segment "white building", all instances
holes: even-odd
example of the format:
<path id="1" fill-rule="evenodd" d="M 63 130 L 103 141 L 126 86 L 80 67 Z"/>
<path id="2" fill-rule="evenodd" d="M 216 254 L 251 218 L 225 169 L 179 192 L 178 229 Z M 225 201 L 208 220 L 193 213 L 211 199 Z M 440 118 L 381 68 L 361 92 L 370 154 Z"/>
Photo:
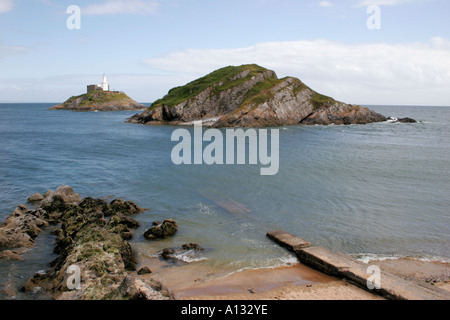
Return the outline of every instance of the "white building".
<path id="1" fill-rule="evenodd" d="M 104 74 L 103 73 L 102 83 L 100 84 L 92 85 L 88 85 L 87 88 L 87 92 L 100 91 L 110 91 L 110 87 L 107 81 L 106 75 Z"/>

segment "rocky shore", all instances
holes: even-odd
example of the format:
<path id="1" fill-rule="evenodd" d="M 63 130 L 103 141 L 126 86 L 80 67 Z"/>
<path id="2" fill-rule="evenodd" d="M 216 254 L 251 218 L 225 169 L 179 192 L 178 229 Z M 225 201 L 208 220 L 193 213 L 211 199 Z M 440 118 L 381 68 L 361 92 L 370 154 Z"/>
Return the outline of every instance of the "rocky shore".
<path id="1" fill-rule="evenodd" d="M 298 300 L 309 299 L 320 300 L 361 299 L 365 300 L 380 299 L 379 295 L 342 280 L 339 276 L 327 274 L 302 264 L 270 269 L 247 270 L 225 274 L 202 265 L 186 263 L 182 259 L 187 255 L 198 255 L 205 249 L 194 243 L 160 250 L 151 260 L 140 259 L 136 261 L 134 250 L 129 243 L 140 224 L 135 217 L 146 210 L 132 202 L 119 199 L 108 202 L 102 199 L 82 198 L 70 186 L 62 186 L 54 191 L 47 191 L 44 195 L 36 194 L 29 197 L 30 206 L 20 204 L 0 227 L 0 258 L 6 263 L 20 263 L 23 255 L 34 248 L 38 238 L 44 230 L 51 231 L 55 238 L 53 249 L 56 256 L 47 270 L 39 272 L 17 285 L 12 282 L 0 283 L 0 290 L 13 300 L 19 291 L 32 297 L 61 300 L 162 300 L 183 299 L 269 300 L 288 299 Z M 371 262 L 386 272 L 396 275 L 411 284 L 411 294 L 419 294 L 413 290 L 418 285 L 428 290 L 449 291 L 449 263 L 399 259 Z M 162 222 L 156 222 L 142 235 L 149 242 L 175 236 L 179 226 L 174 220 L 167 219 Z M 304 248 L 303 243 L 294 242 L 294 249 Z M 341 259 L 349 259 L 340 254 Z M 167 269 L 167 264 L 175 266 Z"/>
<path id="2" fill-rule="evenodd" d="M 128 122 L 132 123 L 153 125 L 158 124 L 184 125 L 197 121 L 203 121 L 205 125 L 213 127 L 265 127 L 303 124 L 307 125 L 352 124 L 363 124 L 386 121 L 386 117 L 366 108 L 356 105 L 345 104 L 316 92 L 295 77 L 278 78 L 274 71 L 255 65 L 245 65 L 238 67 L 232 66 L 217 70 L 206 76 L 181 87 L 172 89 L 165 97 L 153 103 L 149 109 L 130 118 Z"/>
<path id="3" fill-rule="evenodd" d="M 21 260 L 21 255 L 28 250 L 32 250 L 36 239 L 44 228 L 52 228 L 52 232 L 56 237 L 54 251 L 58 256 L 50 265 L 49 269 L 43 273 L 38 273 L 33 276 L 19 289 L 24 292 L 40 292 L 50 299 L 79 300 L 117 300 L 129 299 L 162 300 L 173 299 L 172 293 L 159 282 L 145 275 L 150 272 L 136 272 L 136 263 L 133 251 L 128 241 L 133 237 L 133 232 L 140 224 L 130 216 L 146 211 L 134 203 L 117 199 L 108 204 L 102 199 L 82 198 L 67 186 L 61 186 L 55 191 L 48 191 L 44 196 L 34 195 L 28 200 L 38 201 L 36 209 L 29 210 L 26 205 L 19 205 L 10 216 L 0 227 L 0 259 Z M 76 289 L 70 288 L 71 277 L 79 269 L 79 285 Z M 10 293 L 15 291 L 9 287 Z"/>

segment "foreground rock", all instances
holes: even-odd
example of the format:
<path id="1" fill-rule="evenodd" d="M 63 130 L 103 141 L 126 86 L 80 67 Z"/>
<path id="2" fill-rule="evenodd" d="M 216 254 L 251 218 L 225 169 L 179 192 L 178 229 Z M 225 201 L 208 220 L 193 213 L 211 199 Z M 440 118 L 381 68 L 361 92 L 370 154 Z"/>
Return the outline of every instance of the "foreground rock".
<path id="1" fill-rule="evenodd" d="M 123 92 L 109 91 L 93 91 L 79 96 L 75 96 L 70 98 L 62 104 L 51 107 L 50 110 L 67 110 L 84 112 L 101 111 L 116 111 L 141 110 L 146 108 L 144 105 L 140 104 L 133 100 L 124 93 Z"/>
<path id="2" fill-rule="evenodd" d="M 170 220 L 165 220 L 163 223 L 159 223 L 155 222 L 153 227 L 152 227 L 144 233 L 144 237 L 148 240 L 152 240 L 161 239 L 175 235 L 178 229 L 178 227 L 177 223 L 173 220 L 169 219 Z"/>
<path id="3" fill-rule="evenodd" d="M 20 259 L 20 254 L 34 246 L 34 240 L 45 226 L 53 225 L 56 227 L 53 232 L 57 237 L 53 251 L 59 256 L 50 264 L 50 269 L 43 273 L 36 274 L 28 280 L 22 288 L 23 292 L 34 292 L 39 291 L 54 299 L 87 300 L 132 299 L 172 299 L 172 294 L 159 283 L 151 279 L 140 279 L 134 273 L 136 265 L 132 248 L 127 241 L 132 237 L 132 229 L 137 228 L 140 224 L 129 216 L 144 211 L 134 203 L 116 200 L 109 204 L 100 199 L 87 198 L 81 199 L 71 187 L 63 186 L 54 191 L 49 191 L 41 202 L 37 210 L 28 210 L 25 205 L 20 205 L 0 228 L 0 247 L 5 249 L 0 252 L 0 256 L 9 259 Z M 72 276 L 79 269 L 80 286 L 74 290 L 71 286 Z"/>
<path id="4" fill-rule="evenodd" d="M 164 260 L 168 260 L 176 262 L 179 261 L 186 262 L 188 261 L 185 261 L 187 256 L 189 255 L 193 256 L 198 253 L 204 250 L 201 246 L 195 243 L 189 243 L 183 245 L 179 248 L 166 248 L 161 251 L 158 253 Z"/>
<path id="5" fill-rule="evenodd" d="M 31 195 L 27 200 L 27 202 L 31 203 L 38 202 L 42 201 L 44 198 L 40 193 L 38 193 Z"/>
<path id="6" fill-rule="evenodd" d="M 0 250 L 0 258 L 11 260 L 19 260 L 21 255 L 28 249 L 34 246 L 35 239 L 40 233 L 42 228 L 48 226 L 46 213 L 42 210 L 30 210 L 24 205 L 19 205 L 5 222 L 0 227 L 0 248 L 4 250 Z"/>
<path id="7" fill-rule="evenodd" d="M 213 127 L 262 127 L 307 124 L 362 124 L 387 121 L 385 117 L 370 110 L 359 106 L 346 104 L 320 94 L 309 88 L 298 79 L 291 77 L 279 79 L 274 72 L 256 65 L 244 65 L 239 67 L 227 67 L 216 71 L 183 87 L 172 89 L 164 98 L 157 101 L 147 110 L 130 118 L 128 122 L 142 124 L 190 124 L 194 121 L 202 120 L 204 124 Z"/>

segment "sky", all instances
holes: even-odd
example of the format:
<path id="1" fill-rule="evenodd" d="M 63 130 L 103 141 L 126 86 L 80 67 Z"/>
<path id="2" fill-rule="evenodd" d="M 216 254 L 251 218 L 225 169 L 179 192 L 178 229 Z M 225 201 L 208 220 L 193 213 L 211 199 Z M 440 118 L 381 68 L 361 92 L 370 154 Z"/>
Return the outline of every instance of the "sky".
<path id="1" fill-rule="evenodd" d="M 314 90 L 346 103 L 368 105 L 399 105 L 450 106 L 450 0 L 238 0 L 93 0 L 0 0 L 0 102 L 63 102 L 71 96 L 85 93 L 86 85 L 100 83 L 103 73 L 107 74 L 111 89 L 124 91 L 132 98 L 142 103 L 151 102 L 164 96 L 171 88 L 185 84 L 222 67 L 255 63 L 275 71 L 279 77 L 293 76 L 300 79 Z M 70 6 L 81 9 L 79 16 Z"/>

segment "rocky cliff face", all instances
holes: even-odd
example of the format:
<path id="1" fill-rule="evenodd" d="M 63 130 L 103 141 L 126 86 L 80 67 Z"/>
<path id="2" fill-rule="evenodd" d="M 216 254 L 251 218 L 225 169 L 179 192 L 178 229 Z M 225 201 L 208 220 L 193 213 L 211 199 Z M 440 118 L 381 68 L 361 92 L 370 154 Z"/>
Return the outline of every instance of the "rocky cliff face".
<path id="1" fill-rule="evenodd" d="M 279 79 L 273 71 L 254 65 L 245 65 L 238 67 L 228 67 L 218 70 L 183 87 L 174 88 L 162 99 L 157 101 L 147 110 L 130 118 L 128 122 L 142 124 L 189 124 L 195 121 L 202 120 L 204 124 L 214 127 L 260 127 L 305 124 L 364 124 L 368 123 L 386 121 L 386 117 L 362 107 L 343 103 L 317 93 L 305 85 L 298 79 L 291 77 Z"/>
<path id="2" fill-rule="evenodd" d="M 97 91 L 70 98 L 62 104 L 51 107 L 50 110 L 67 110 L 83 112 L 102 111 L 116 111 L 139 110 L 145 109 L 146 107 L 129 98 L 125 93 L 119 92 L 112 92 Z"/>

